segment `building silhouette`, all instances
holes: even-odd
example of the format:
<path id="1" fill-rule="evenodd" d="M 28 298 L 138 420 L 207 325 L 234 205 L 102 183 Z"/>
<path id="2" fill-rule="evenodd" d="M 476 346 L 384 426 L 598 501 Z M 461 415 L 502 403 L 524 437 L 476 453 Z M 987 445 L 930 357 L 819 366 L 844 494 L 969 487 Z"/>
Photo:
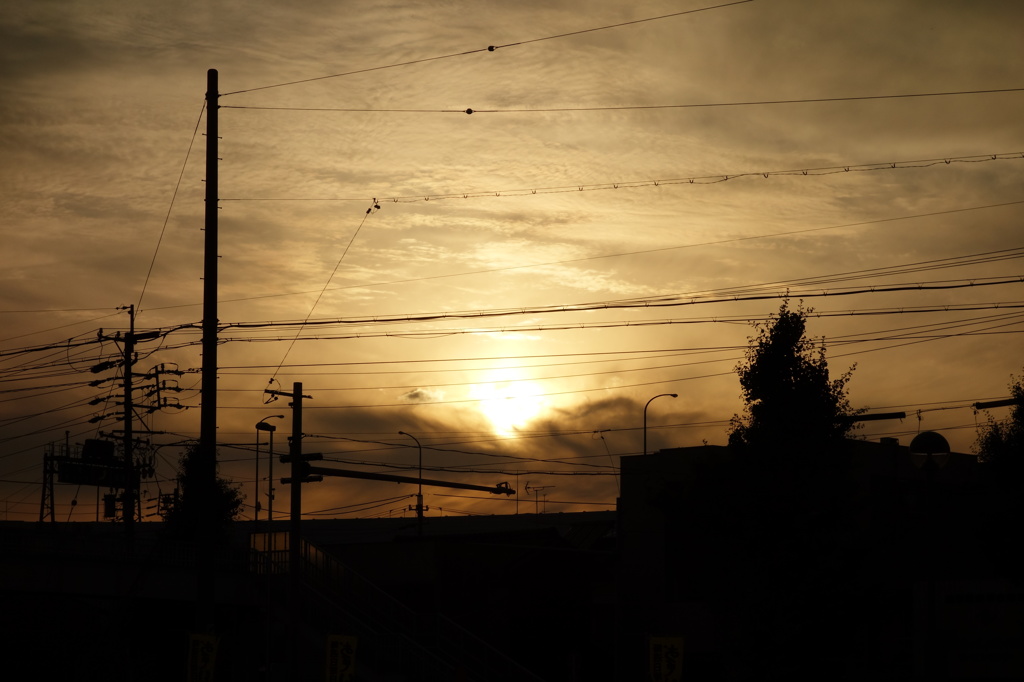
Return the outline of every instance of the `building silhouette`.
<path id="1" fill-rule="evenodd" d="M 345 679 L 350 680 L 577 680 L 768 679 L 810 675 L 831 679 L 1008 679 L 1024 677 L 1024 590 L 1015 545 L 1021 506 L 1013 487 L 994 479 L 973 456 L 952 453 L 943 468 L 915 467 L 908 446 L 887 442 L 850 441 L 830 456 L 842 464 L 821 481 L 782 473 L 751 475 L 747 462 L 726 447 L 704 445 L 622 458 L 621 495 L 615 512 L 548 513 L 482 517 L 425 517 L 421 532 L 416 519 L 304 521 L 300 581 L 288 579 L 288 524 L 237 522 L 216 555 L 216 605 L 198 605 L 195 548 L 166 538 L 160 523 L 137 524 L 129 547 L 114 523 L 34 524 L 10 522 L 0 525 L 0 587 L 7 617 L 4 653 L 27 669 L 76 679 L 239 680 Z M 197 613 L 213 613 L 213 639 L 203 640 Z M 198 658 L 205 645 L 216 653 L 208 671 Z"/>

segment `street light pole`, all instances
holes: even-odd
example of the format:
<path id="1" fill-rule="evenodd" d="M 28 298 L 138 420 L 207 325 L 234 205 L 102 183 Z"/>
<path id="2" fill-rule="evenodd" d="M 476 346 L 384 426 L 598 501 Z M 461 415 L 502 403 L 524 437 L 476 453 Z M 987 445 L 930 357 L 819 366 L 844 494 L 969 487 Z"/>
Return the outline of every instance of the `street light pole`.
<path id="1" fill-rule="evenodd" d="M 260 477 L 259 476 L 260 454 L 259 450 L 260 446 L 260 430 L 257 425 L 255 444 L 255 467 L 254 490 L 255 499 L 254 510 L 254 519 L 258 524 L 261 508 L 259 486 Z"/>
<path id="2" fill-rule="evenodd" d="M 276 546 L 273 540 L 274 536 L 272 523 L 273 517 L 273 461 L 274 457 L 273 436 L 277 427 L 265 421 L 270 418 L 283 419 L 285 415 L 270 415 L 256 423 L 257 442 L 256 469 L 257 523 L 259 510 L 259 454 L 258 450 L 260 430 L 269 432 L 268 461 L 268 521 L 267 532 L 263 545 L 264 552 L 266 559 L 264 566 L 267 577 L 267 613 L 266 634 L 267 644 L 264 664 L 269 679 L 271 668 L 271 655 L 272 631 L 270 622 L 271 604 L 272 603 L 270 574 L 273 572 Z"/>
<path id="3" fill-rule="evenodd" d="M 643 454 L 647 455 L 647 409 L 651 402 L 660 397 L 668 397 L 677 398 L 679 394 L 671 393 L 660 394 L 649 399 L 645 405 L 643 413 Z"/>
<path id="4" fill-rule="evenodd" d="M 268 522 L 272 526 L 273 502 L 273 460 L 274 456 L 273 447 L 273 435 L 276 430 L 276 426 L 265 422 L 271 418 L 283 419 L 285 415 L 271 415 L 263 419 L 255 425 L 257 432 L 256 483 L 256 506 L 257 522 L 260 507 L 258 486 L 259 480 L 259 454 L 258 450 L 259 444 L 259 431 L 265 431 L 269 432 L 269 462 L 268 485 Z M 272 528 L 268 528 L 269 532 L 272 532 Z"/>
<path id="5" fill-rule="evenodd" d="M 417 443 L 419 459 L 418 468 L 418 476 L 419 480 L 417 498 L 416 510 L 418 521 L 418 533 L 422 536 L 423 516 L 422 479 L 422 446 L 419 440 L 413 435 L 400 430 L 398 433 L 412 438 Z"/>

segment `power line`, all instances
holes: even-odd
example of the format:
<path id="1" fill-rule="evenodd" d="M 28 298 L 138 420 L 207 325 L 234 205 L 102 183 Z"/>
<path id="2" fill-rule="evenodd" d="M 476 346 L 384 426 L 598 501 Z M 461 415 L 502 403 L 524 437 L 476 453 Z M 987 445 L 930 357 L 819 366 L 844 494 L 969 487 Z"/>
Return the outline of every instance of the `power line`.
<path id="1" fill-rule="evenodd" d="M 818 227 L 764 234 L 735 237 L 695 243 L 633 251 L 519 265 L 499 267 L 397 280 L 348 285 L 327 290 L 333 291 L 395 285 L 450 278 L 514 271 L 631 256 L 757 240 L 791 236 L 855 227 L 861 227 L 914 219 L 954 214 L 1024 204 L 1024 199 L 1007 202 L 900 216 Z M 316 291 L 304 291 L 225 299 L 220 302 L 231 303 L 310 294 Z M 162 310 L 174 308 L 193 307 L 199 304 L 184 304 L 157 308 Z"/>
<path id="2" fill-rule="evenodd" d="M 493 356 L 460 358 L 366 361 L 310 364 L 304 363 L 286 365 L 290 368 L 306 367 L 313 368 L 343 366 L 355 366 L 398 365 L 428 363 L 455 362 L 480 362 L 500 360 L 602 356 L 634 355 L 644 353 L 673 353 L 679 351 L 715 351 L 719 348 L 703 348 L 699 349 L 657 349 L 634 351 L 596 351 L 576 353 L 541 354 L 519 356 Z M 270 365 L 237 365 L 235 366 L 221 366 L 220 370 L 272 368 Z M 417 370 L 415 371 L 464 371 L 463 370 Z M 634 359 L 647 359 L 645 358 L 627 358 L 627 360 Z M 405 373 L 403 372 L 388 372 L 392 373 Z"/>
<path id="3" fill-rule="evenodd" d="M 971 325 L 994 319 L 1011 319 L 1021 317 L 1020 312 L 1005 315 L 987 316 L 954 323 L 934 323 L 881 332 L 866 332 L 829 338 L 830 346 L 886 341 L 897 339 L 925 339 L 929 340 L 948 337 L 935 332 Z M 591 377 L 609 374 L 619 375 L 630 372 L 642 372 L 724 362 L 736 362 L 741 356 L 732 355 L 727 357 L 661 365 L 625 368 L 619 367 L 612 370 L 542 376 L 532 376 L 528 378 L 493 382 L 498 383 L 512 383 L 544 381 L 570 378 Z M 459 382 L 398 385 L 347 386 L 330 388 L 320 387 L 312 389 L 318 392 L 399 390 L 447 388 L 480 384 L 480 380 Z M 513 368 L 534 370 L 560 366 L 556 365 L 528 365 Z M 429 372 L 460 372 L 481 370 L 446 369 L 442 370 L 417 370 Z M 716 352 L 726 352 L 740 350 L 741 346 L 720 347 Z M 220 389 L 229 392 L 253 392 L 257 389 Z M 610 362 L 610 360 L 599 360 L 576 364 L 592 364 L 596 362 Z M 647 360 L 652 358 L 642 357 L 625 360 Z M 407 375 L 412 371 L 390 373 Z M 1023 322 L 1016 320 L 1008 324 L 1016 325 Z M 494 371 L 493 367 L 485 371 Z"/>
<path id="4" fill-rule="evenodd" d="M 976 335 L 969 331 L 949 334 L 934 334 L 922 336 L 901 335 L 863 339 L 838 344 L 879 342 L 889 340 L 902 340 L 905 342 L 876 348 L 832 355 L 833 359 L 883 350 L 887 350 L 927 342 Z M 478 398 L 422 401 L 409 401 L 397 403 L 337 405 L 317 405 L 317 409 L 368 409 L 386 407 L 414 407 L 420 405 L 430 405 L 464 403 L 483 403 L 515 400 L 516 396 L 498 396 L 490 398 Z M 599 387 L 540 393 L 528 397 L 533 398 L 543 398 L 555 395 L 570 395 L 598 391 L 605 391 L 665 384 L 696 379 L 720 377 L 732 375 L 735 371 L 729 371 L 710 374 L 620 385 L 612 387 Z M 513 381 L 508 383 L 535 382 L 566 378 L 585 378 L 606 373 L 588 373 L 557 377 L 538 377 Z M 396 390 L 407 388 L 400 386 L 377 386 L 352 389 L 369 391 Z M 442 386 L 456 386 L 465 384 L 421 384 L 417 388 L 434 388 Z M 742 356 L 736 356 L 710 362 L 737 362 Z M 1024 324 L 1024 320 L 1017 320 L 997 326 L 1018 325 Z M 667 367 L 683 367 L 694 363 L 683 363 Z M 660 368 L 641 368 L 633 371 L 641 371 Z M 320 391 L 341 390 L 344 389 L 316 389 Z M 256 408 L 238 407 L 230 409 L 254 409 Z M 257 389 L 249 389 L 250 393 Z"/>
<path id="5" fill-rule="evenodd" d="M 642 23 L 685 15 L 742 4 L 753 0 L 737 0 L 737 1 L 701 8 L 681 11 L 664 15 L 614 24 L 549 36 L 541 38 L 526 40 L 487 48 L 490 50 L 512 46 L 516 46 L 548 40 L 572 36 Z"/>
<path id="6" fill-rule="evenodd" d="M 811 291 L 769 291 L 765 293 L 703 298 L 696 295 L 675 294 L 654 299 L 635 299 L 592 303 L 485 311 L 451 312 L 384 317 L 249 323 L 225 323 L 223 329 L 265 329 L 301 326 L 357 325 L 432 321 L 530 314 L 580 312 L 635 308 L 656 308 L 778 299 L 783 297 L 806 298 L 820 298 L 905 291 L 928 291 L 983 287 L 1024 282 L 1024 275 L 998 278 L 977 278 L 866 287 Z M 417 331 L 367 331 L 328 337 L 320 335 L 310 340 L 332 340 L 380 337 L 415 337 L 489 333 L 497 331 L 544 331 L 574 329 L 653 326 L 672 324 L 695 324 L 712 322 L 743 323 L 755 320 L 750 316 L 716 316 L 711 318 L 570 323 L 492 328 L 452 329 Z M 856 316 L 946 312 L 962 312 L 974 310 L 1013 310 L 1024 304 L 1014 301 L 972 304 L 943 304 L 928 306 L 903 306 L 892 308 L 858 309 L 828 312 L 816 311 L 814 317 Z M 282 338 L 224 338 L 223 342 L 279 342 Z M 163 347 L 169 349 L 198 345 L 198 340 Z M 164 330 L 164 334 L 195 327 L 193 323 Z M 43 348 L 44 350 L 63 349 L 63 343 Z M 39 348 L 10 351 L 15 354 Z M 56 376 L 72 375 L 77 372 L 52 374 Z M 223 369 L 252 369 L 248 367 L 227 367 Z M 31 378 L 47 378 L 52 375 L 41 375 Z"/>
<path id="7" fill-rule="evenodd" d="M 101 307 L 81 308 L 58 308 L 36 309 L 6 310 L 0 310 L 0 314 L 26 314 L 43 313 L 74 312 L 93 312 L 101 310 L 107 310 L 112 306 L 105 306 Z M 1 341 L 6 339 L 0 339 Z"/>
<path id="8" fill-rule="evenodd" d="M 0 339 L 0 343 L 26 337 L 58 330 L 66 328 L 94 322 L 121 314 L 116 310 L 115 312 L 86 320 L 78 321 L 41 330 L 25 333 L 10 337 Z M 32 312 L 71 312 L 69 311 L 29 311 Z M 7 354 L 0 351 L 0 355 Z M 103 310 L 101 309 L 88 309 L 91 310 Z M 11 312 L 21 312 L 19 311 L 8 311 Z"/>
<path id="9" fill-rule="evenodd" d="M 638 357 L 620 357 L 539 364 L 511 365 L 483 368 L 488 371 L 498 371 L 516 369 L 540 369 L 573 365 L 584 365 L 617 362 L 626 362 L 721 352 L 737 349 L 741 346 L 732 346 L 707 349 L 679 349 L 665 355 L 640 355 L 644 353 L 653 353 L 659 351 L 631 351 L 613 352 L 612 355 L 634 354 Z M 325 372 L 321 368 L 341 365 L 346 366 L 363 365 L 362 361 L 349 363 L 325 363 L 288 365 L 289 368 L 302 367 L 317 368 L 317 372 L 304 372 L 318 376 L 367 376 L 421 374 L 426 373 L 445 373 L 477 371 L 481 368 L 428 369 L 420 368 L 405 370 L 335 372 Z M 473 361 L 473 358 L 444 358 L 435 360 L 409 361 L 437 363 Z M 265 372 L 228 371 L 221 367 L 221 374 L 228 376 L 263 374 Z M 532 359 L 536 357 L 553 357 L 551 356 L 515 356 L 496 358 L 502 360 Z M 606 354 L 601 352 L 560 355 L 554 357 L 573 357 Z M 377 361 L 383 364 L 404 364 L 406 361 Z M 245 369 L 254 369 L 261 366 L 253 364 Z M 304 374 L 291 369 L 290 374 Z"/>
<path id="10" fill-rule="evenodd" d="M 736 179 L 760 176 L 764 177 L 817 176 L 855 172 L 916 169 L 956 163 L 980 163 L 1001 160 L 1014 160 L 1024 158 L 1024 152 L 1003 152 L 1002 153 L 883 162 L 762 171 L 745 171 L 698 176 L 620 181 L 553 186 L 491 190 L 475 190 L 444 194 L 434 194 L 426 193 L 382 198 L 380 201 L 391 203 L 408 203 L 454 199 L 509 197 L 592 191 L 642 188 L 689 184 L 698 185 L 715 184 Z M 305 201 L 316 202 L 334 202 L 367 201 L 366 197 L 228 197 L 220 201 L 273 202 Z"/>
<path id="11" fill-rule="evenodd" d="M 993 304 L 975 305 L 974 308 L 978 309 L 982 308 L 989 309 L 1007 309 L 1019 307 L 1017 304 L 1001 303 Z M 936 306 L 929 312 L 952 312 L 956 309 L 965 309 L 961 306 Z M 899 309 L 890 309 L 890 313 L 920 312 L 924 312 L 926 308 L 920 308 L 913 311 L 904 307 Z M 877 310 L 873 311 L 844 311 L 835 314 L 863 314 L 870 313 L 877 314 Z M 948 338 L 948 335 L 943 337 L 933 336 L 926 340 L 934 340 L 938 338 Z M 56 347 L 56 350 L 64 350 L 63 345 Z M 987 254 L 975 254 L 969 257 L 983 256 Z M 938 259 L 942 262 L 950 259 Z M 988 252 L 993 254 L 997 254 L 1001 252 Z M 920 288 L 918 285 L 912 288 Z M 1007 253 L 1013 250 L 1006 250 Z M 576 328 L 575 324 L 572 328 Z M 407 405 L 410 403 L 403 403 Z"/>
<path id="12" fill-rule="evenodd" d="M 141 305 L 151 277 L 169 221 L 174 204 L 179 191 L 185 170 L 190 157 L 203 115 L 206 110 L 206 103 L 205 98 L 192 135 L 185 157 L 183 161 L 175 187 L 173 191 L 152 258 L 135 308 L 141 312 Z"/>
<path id="13" fill-rule="evenodd" d="M 679 377 L 629 384 L 622 384 L 612 387 L 599 387 L 542 393 L 530 397 L 541 397 L 623 389 L 644 386 L 651 386 L 732 375 L 734 371 L 728 371 L 695 376 Z M 453 404 L 462 403 L 481 403 L 506 400 L 502 397 L 495 398 L 480 398 L 444 400 L 409 401 L 397 403 L 366 405 L 323 405 L 309 406 L 309 409 L 357 409 L 391 407 L 413 407 L 421 405 Z M 952 334 L 931 335 L 903 343 L 860 351 L 855 351 L 832 356 L 834 358 L 855 355 L 945 339 L 971 335 L 973 332 L 960 332 Z M 992 329 L 1004 326 L 1024 324 L 1024 319 L 1014 319 L 1012 321 L 986 328 Z M 976 321 L 950 326 L 952 328 L 980 324 L 992 318 L 984 318 Z M 886 340 L 888 339 L 861 339 L 858 343 Z M 225 409 L 257 409 L 238 406 Z M 1023 317 L 1018 314 L 1013 314 L 1014 318 Z"/>
<path id="14" fill-rule="evenodd" d="M 29 347 L 0 351 L 0 358 L 50 350 L 60 350 L 94 345 L 103 343 L 102 339 L 93 338 L 88 340 L 71 342 L 74 340 L 70 339 L 61 342 Z M 113 313 L 103 317 L 110 317 L 119 313 Z"/>
<path id="15" fill-rule="evenodd" d="M 431 437 L 434 433 L 446 437 L 464 435 L 474 436 L 483 434 L 488 437 L 435 443 L 423 447 L 440 452 L 491 457 L 499 457 L 516 461 L 539 461 L 531 457 L 512 454 L 461 450 L 441 446 L 475 443 L 501 443 L 526 439 L 589 436 L 596 432 L 592 429 L 576 429 L 561 431 L 519 431 L 516 438 L 496 437 L 491 431 L 471 432 L 430 431 L 424 437 Z M 872 406 L 865 408 L 874 411 L 918 408 L 913 411 L 924 413 L 954 409 L 972 409 L 975 402 L 1002 400 L 1006 395 L 980 398 L 964 398 L 953 400 L 895 405 Z M 375 453 L 409 447 L 394 442 L 357 438 L 332 434 L 309 434 L 309 437 L 383 446 L 378 448 L 359 450 Z M 660 429 L 677 429 L 725 425 L 729 423 L 728 418 L 708 421 L 663 424 L 649 427 Z M 324 461 L 367 466 L 382 466 L 386 468 L 416 468 L 412 465 L 337 458 L 332 457 Z M 426 467 L 433 471 L 465 471 L 463 464 Z M 603 429 L 602 432 L 626 432 L 640 430 L 637 426 Z M 543 461 L 564 463 L 572 459 L 579 459 L 581 455 L 563 458 L 551 458 Z M 581 457 L 604 458 L 604 453 Z M 390 435 L 391 431 L 366 435 Z M 346 450 L 341 452 L 350 453 L 359 451 Z M 217 444 L 221 447 L 232 447 L 225 444 Z M 487 471 L 475 471 L 474 473 L 490 473 Z M 247 458 L 235 461 L 251 461 Z M 484 464 L 464 466 L 486 466 Z"/>
<path id="16" fill-rule="evenodd" d="M 756 100 L 729 102 L 644 105 L 565 107 L 537 108 L 487 109 L 378 109 L 356 108 L 261 106 L 256 105 L 240 106 L 225 105 L 221 108 L 258 110 L 304 112 L 381 113 L 413 113 L 432 114 L 436 113 L 451 114 L 460 113 L 469 115 L 478 114 L 522 113 L 551 113 L 674 109 L 711 108 L 774 105 L 822 103 L 954 96 L 1023 92 L 1024 87 L 995 89 L 871 95 L 817 98 L 807 98 L 780 100 Z"/>
<path id="17" fill-rule="evenodd" d="M 0 394 L 9 393 L 14 393 L 30 391 L 36 391 L 50 389 L 57 389 L 53 392 L 59 392 L 70 387 L 84 387 L 88 385 L 88 381 L 81 381 L 69 382 L 49 385 L 14 388 L 4 389 L 0 389 Z M 13 398 L 0 400 L 2 402 L 9 400 L 19 400 L 22 398 Z"/>
<path id="18" fill-rule="evenodd" d="M 695 9 L 682 11 L 643 19 L 591 28 L 555 35 L 474 49 L 380 66 L 274 84 L 250 88 L 221 94 L 221 97 L 238 94 L 294 85 L 376 71 L 424 63 L 485 52 L 493 52 L 500 49 L 571 36 L 664 19 L 746 3 L 754 0 L 738 0 L 733 2 Z"/>
<path id="19" fill-rule="evenodd" d="M 303 325 L 300 325 L 292 342 L 286 350 L 280 364 L 285 362 L 301 332 L 303 327 L 310 317 L 326 291 L 330 283 L 362 228 L 366 220 L 375 210 L 379 210 L 379 206 L 374 199 L 373 205 L 367 209 L 338 260 L 332 272 L 328 278 L 316 299 L 313 303 Z M 271 383 L 275 380 L 272 378 Z"/>
<path id="20" fill-rule="evenodd" d="M 614 322 L 585 324 L 579 323 L 572 323 L 545 325 L 534 325 L 527 327 L 498 327 L 463 329 L 452 329 L 434 332 L 414 332 L 398 333 L 394 332 L 358 333 L 316 337 L 303 340 L 311 341 L 344 340 L 378 338 L 440 338 L 453 336 L 519 332 L 602 330 L 621 328 L 633 328 L 697 324 L 702 323 L 729 322 L 709 319 L 700 321 L 666 319 L 637 322 Z M 287 338 L 274 337 L 255 339 L 234 339 L 232 341 L 274 343 L 288 340 Z M 940 307 L 932 310 L 902 311 L 893 311 L 886 314 L 904 314 L 916 312 L 949 312 Z M 747 320 L 730 322 L 736 324 Z"/>
<path id="21" fill-rule="evenodd" d="M 429 313 L 416 315 L 375 316 L 368 318 L 338 318 L 297 323 L 293 321 L 271 322 L 225 323 L 222 329 L 266 329 L 279 327 L 308 326 L 359 325 L 438 321 L 456 319 L 475 319 L 516 315 L 527 315 L 641 308 L 648 309 L 777 299 L 782 298 L 833 298 L 852 295 L 918 291 L 951 290 L 1023 283 L 1024 274 L 981 281 L 970 279 L 840 288 L 822 291 L 771 291 L 706 299 L 680 294 L 649 299 L 637 299 L 591 303 L 475 311 Z M 951 304 L 916 310 L 906 306 L 884 312 L 931 312 L 980 309 L 976 304 Z M 420 332 L 366 332 L 361 336 L 390 336 L 444 334 L 448 330 L 432 330 Z M 981 308 L 988 309 L 996 307 L 1012 308 L 1021 307 L 1016 301 L 1004 304 L 984 304 Z M 571 324 L 579 328 L 604 325 L 605 322 Z M 735 318 L 715 317 L 715 321 L 745 321 L 751 318 Z M 537 326 L 508 328 L 522 331 L 539 329 Z M 644 321 L 623 324 L 644 325 Z M 864 314 L 880 314 L 874 311 Z M 828 316 L 817 312 L 816 316 Z"/>

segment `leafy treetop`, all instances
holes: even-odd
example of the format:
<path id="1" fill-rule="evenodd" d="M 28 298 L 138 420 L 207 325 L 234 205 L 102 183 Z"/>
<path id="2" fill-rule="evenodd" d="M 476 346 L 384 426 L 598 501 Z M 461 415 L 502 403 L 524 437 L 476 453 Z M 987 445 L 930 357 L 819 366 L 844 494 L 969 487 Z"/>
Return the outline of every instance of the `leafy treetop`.
<path id="1" fill-rule="evenodd" d="M 165 516 L 168 527 L 171 531 L 181 535 L 194 537 L 203 530 L 211 531 L 215 534 L 225 531 L 230 523 L 240 514 L 244 498 L 239 488 L 218 476 L 215 481 L 211 499 L 204 501 L 203 485 L 200 465 L 197 461 L 198 453 L 198 442 L 187 446 L 179 462 L 178 485 L 178 494 L 174 503 Z"/>
<path id="2" fill-rule="evenodd" d="M 730 445 L 768 452 L 788 452 L 810 454 L 844 439 L 853 428 L 852 419 L 857 413 L 851 409 L 847 396 L 847 384 L 852 376 L 853 366 L 837 379 L 830 379 L 824 341 L 815 341 L 806 336 L 806 319 L 813 310 L 800 304 L 792 311 L 787 298 L 767 323 L 755 325 L 759 333 L 750 339 L 745 361 L 736 367 L 746 408 L 744 416 L 734 415 L 729 436 Z"/>
<path id="3" fill-rule="evenodd" d="M 979 432 L 975 444 L 975 450 L 980 461 L 993 466 L 999 473 L 1019 482 L 1024 480 L 1024 408 L 1024 376 L 1020 377 L 1011 377 L 1009 387 L 1012 398 L 1017 399 L 1018 403 L 1013 407 L 1009 416 L 1002 420 L 989 419 Z"/>

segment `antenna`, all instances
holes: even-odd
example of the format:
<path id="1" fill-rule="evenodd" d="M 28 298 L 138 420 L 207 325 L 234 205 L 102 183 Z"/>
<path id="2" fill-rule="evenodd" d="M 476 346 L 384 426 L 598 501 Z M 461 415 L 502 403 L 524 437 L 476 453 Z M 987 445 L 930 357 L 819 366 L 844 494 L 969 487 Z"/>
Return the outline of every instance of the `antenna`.
<path id="1" fill-rule="evenodd" d="M 533 492 L 535 499 L 535 513 L 541 513 L 539 507 L 538 494 L 545 490 L 556 487 L 554 486 L 534 486 L 532 489 L 528 481 L 525 487 L 527 493 Z M 546 512 L 546 500 L 547 494 L 543 493 L 544 503 L 544 512 Z"/>

